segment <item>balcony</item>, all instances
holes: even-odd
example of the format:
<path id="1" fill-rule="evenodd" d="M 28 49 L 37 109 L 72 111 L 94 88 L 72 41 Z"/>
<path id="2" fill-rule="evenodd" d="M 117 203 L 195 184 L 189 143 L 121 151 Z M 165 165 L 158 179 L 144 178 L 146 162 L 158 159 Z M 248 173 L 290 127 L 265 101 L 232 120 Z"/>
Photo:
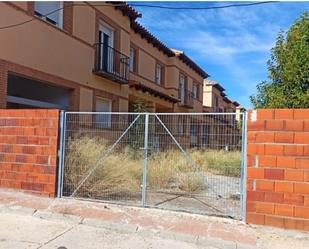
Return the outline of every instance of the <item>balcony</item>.
<path id="1" fill-rule="evenodd" d="M 120 52 L 104 43 L 96 43 L 95 46 L 95 66 L 93 70 L 95 74 L 119 83 L 123 84 L 127 84 L 129 79 L 129 57 L 121 53 Z"/>
<path id="2" fill-rule="evenodd" d="M 193 94 L 192 92 L 187 90 L 183 90 L 183 93 L 180 88 L 179 93 L 179 97 L 180 101 L 179 104 L 180 106 L 189 108 L 193 108 Z"/>

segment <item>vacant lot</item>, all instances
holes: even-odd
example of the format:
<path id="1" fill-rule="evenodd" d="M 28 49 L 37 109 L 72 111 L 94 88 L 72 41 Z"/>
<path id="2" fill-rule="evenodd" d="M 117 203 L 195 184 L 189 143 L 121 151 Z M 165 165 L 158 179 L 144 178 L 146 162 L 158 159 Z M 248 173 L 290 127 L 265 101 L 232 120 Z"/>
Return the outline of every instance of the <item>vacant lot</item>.
<path id="1" fill-rule="evenodd" d="M 198 148 L 191 148 L 184 153 L 176 148 L 153 152 L 149 151 L 148 158 L 147 181 L 148 205 L 201 213 L 218 213 L 222 215 L 239 216 L 240 208 L 240 185 L 241 163 L 241 152 L 237 151 L 213 150 Z M 115 148 L 110 154 L 106 154 L 109 148 L 106 142 L 101 139 L 86 136 L 69 141 L 65 163 L 65 178 L 64 195 L 70 195 L 76 189 L 80 182 L 92 169 L 96 168 L 89 177 L 77 191 L 76 196 L 87 198 L 99 199 L 116 202 L 124 202 L 128 204 L 140 205 L 142 188 L 144 158 L 143 151 L 128 145 Z"/>

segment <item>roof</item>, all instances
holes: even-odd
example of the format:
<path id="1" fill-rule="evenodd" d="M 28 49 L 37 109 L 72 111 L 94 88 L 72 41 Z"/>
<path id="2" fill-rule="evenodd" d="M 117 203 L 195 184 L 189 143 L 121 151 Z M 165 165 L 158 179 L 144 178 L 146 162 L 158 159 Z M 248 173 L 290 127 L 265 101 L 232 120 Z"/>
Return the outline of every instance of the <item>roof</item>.
<path id="1" fill-rule="evenodd" d="M 143 92 L 147 92 L 152 95 L 173 103 L 176 103 L 180 101 L 179 99 L 167 94 L 162 93 L 161 91 L 158 91 L 139 82 L 135 81 L 130 81 L 129 83 L 129 87 L 132 88 L 136 88 L 134 89 L 139 90 Z"/>
<path id="2" fill-rule="evenodd" d="M 198 73 L 201 77 L 206 78 L 210 76 L 202 69 L 182 51 L 174 49 L 171 49 L 180 60 L 181 60 L 192 69 Z"/>
<path id="3" fill-rule="evenodd" d="M 175 56 L 192 69 L 196 72 L 201 76 L 201 77 L 206 78 L 210 76 L 192 60 L 182 51 L 174 50 L 169 48 L 162 42 L 147 30 L 146 28 L 136 21 L 137 18 L 142 16 L 142 14 L 137 11 L 132 7 L 130 5 L 123 1 L 113 1 L 107 3 L 109 3 L 115 5 L 115 9 L 122 11 L 123 15 L 127 16 L 130 18 L 131 22 L 131 27 L 134 31 L 135 33 L 139 33 L 142 38 L 142 39 L 146 39 L 148 43 L 150 43 L 160 51 L 161 51 L 169 57 L 173 57 Z M 117 6 L 121 4 L 125 4 L 126 5 Z"/>
<path id="4" fill-rule="evenodd" d="M 230 101 L 237 107 L 241 105 L 237 102 L 238 101 L 233 100 Z"/>
<path id="5" fill-rule="evenodd" d="M 216 81 L 215 80 L 211 80 L 205 79 L 204 82 L 205 86 L 212 86 L 218 89 L 219 91 L 224 92 L 225 90 L 225 88 Z"/>
<path id="6" fill-rule="evenodd" d="M 140 13 L 131 6 L 126 3 L 127 2 L 121 1 L 110 1 L 106 3 L 108 3 L 114 5 L 115 5 L 115 9 L 122 11 L 123 15 L 128 16 L 132 22 L 132 20 L 135 20 L 140 17 L 142 17 L 142 14 Z M 120 5 L 122 6 L 119 6 Z"/>
<path id="7" fill-rule="evenodd" d="M 134 22 L 131 22 L 131 28 L 133 29 L 135 33 L 139 33 L 141 37 L 141 38 L 145 39 L 155 47 L 156 47 L 165 54 L 170 57 L 171 57 L 175 56 L 174 52 L 170 49 L 162 42 L 158 39 L 152 34 L 144 27 L 136 21 L 132 21 Z"/>

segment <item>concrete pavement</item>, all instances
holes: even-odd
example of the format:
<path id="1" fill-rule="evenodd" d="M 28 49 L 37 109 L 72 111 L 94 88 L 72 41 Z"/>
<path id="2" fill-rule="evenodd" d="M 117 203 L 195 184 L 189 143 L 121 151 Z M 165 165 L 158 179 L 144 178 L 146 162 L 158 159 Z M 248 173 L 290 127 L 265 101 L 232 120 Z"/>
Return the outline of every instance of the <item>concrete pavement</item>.
<path id="1" fill-rule="evenodd" d="M 187 249 L 196 248 L 216 249 L 263 248 L 279 249 L 288 248 L 309 248 L 309 234 L 293 231 L 285 231 L 277 229 L 246 225 L 240 222 L 227 219 L 153 209 L 145 209 L 70 199 L 52 199 L 28 195 L 23 193 L 10 191 L 0 190 L 0 248 L 83 248 L 130 248 L 134 249 L 145 248 L 156 248 L 160 249 L 171 248 Z"/>

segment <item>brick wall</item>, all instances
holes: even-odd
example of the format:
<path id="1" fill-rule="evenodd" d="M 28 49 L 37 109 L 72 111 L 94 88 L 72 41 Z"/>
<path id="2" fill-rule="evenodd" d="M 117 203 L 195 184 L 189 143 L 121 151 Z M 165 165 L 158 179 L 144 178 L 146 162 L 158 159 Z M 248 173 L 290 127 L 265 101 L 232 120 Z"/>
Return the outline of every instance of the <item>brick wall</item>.
<path id="1" fill-rule="evenodd" d="M 264 110 L 250 111 L 248 117 L 248 142 L 247 161 L 248 169 L 247 192 L 247 223 L 261 224 L 291 229 L 309 230 L 309 109 L 266 109 Z"/>
<path id="2" fill-rule="evenodd" d="M 0 109 L 0 187 L 24 190 L 31 193 L 55 197 L 56 189 L 57 161 L 58 132 L 59 126 L 59 110 L 8 110 Z"/>

